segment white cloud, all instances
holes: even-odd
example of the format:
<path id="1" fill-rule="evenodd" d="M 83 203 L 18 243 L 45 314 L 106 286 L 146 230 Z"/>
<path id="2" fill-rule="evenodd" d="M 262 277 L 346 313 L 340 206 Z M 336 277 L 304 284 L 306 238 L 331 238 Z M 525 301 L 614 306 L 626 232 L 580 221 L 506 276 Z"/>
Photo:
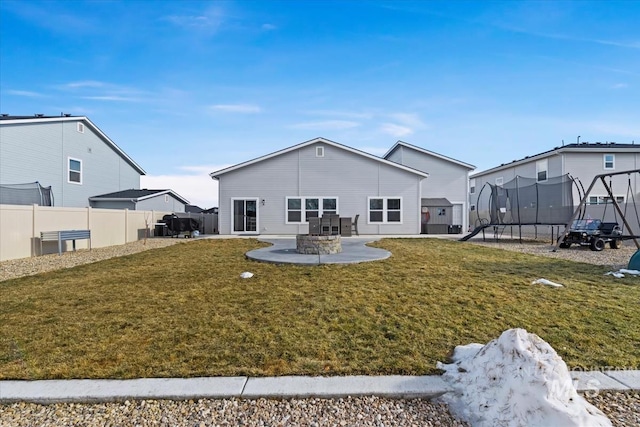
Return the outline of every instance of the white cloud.
<path id="1" fill-rule="evenodd" d="M 612 86 L 612 89 L 621 89 L 628 88 L 629 86 L 628 84 L 624 83 L 617 83 Z"/>
<path id="2" fill-rule="evenodd" d="M 426 127 L 425 123 L 423 122 L 417 114 L 411 113 L 394 113 L 389 116 L 396 121 L 404 125 L 408 126 L 412 128 L 422 128 Z"/>
<path id="3" fill-rule="evenodd" d="M 277 27 L 275 25 L 267 23 L 266 23 L 262 25 L 262 29 L 267 31 L 271 31 L 277 29 Z"/>
<path id="4" fill-rule="evenodd" d="M 295 129 L 310 130 L 341 130 L 354 128 L 360 126 L 360 123 L 352 121 L 340 120 L 327 120 L 329 121 L 310 122 L 294 124 L 288 127 Z"/>
<path id="5" fill-rule="evenodd" d="M 70 82 L 64 85 L 61 86 L 64 88 L 87 88 L 85 87 L 95 88 L 104 87 L 108 85 L 107 83 L 98 81 L 90 80 L 86 80 L 88 81 L 84 81 Z"/>
<path id="6" fill-rule="evenodd" d="M 248 104 L 216 104 L 218 105 L 213 105 L 209 107 L 211 110 L 224 112 L 235 113 L 249 114 L 254 113 L 258 113 L 262 111 L 261 107 L 256 105 Z"/>
<path id="7" fill-rule="evenodd" d="M 45 95 L 36 92 L 19 90 L 8 90 L 7 93 L 11 95 L 29 97 L 35 98 L 38 97 L 42 97 Z"/>
<path id="8" fill-rule="evenodd" d="M 142 102 L 142 100 L 138 98 L 110 95 L 106 95 L 104 96 L 85 96 L 80 98 L 83 99 L 92 100 L 105 101 L 129 102 Z"/>
<path id="9" fill-rule="evenodd" d="M 217 7 L 212 7 L 199 14 L 189 15 L 172 15 L 166 16 L 162 19 L 182 28 L 193 30 L 197 30 L 210 32 L 215 32 L 220 28 L 224 21 L 225 15 L 222 9 Z"/>
<path id="10" fill-rule="evenodd" d="M 365 152 L 371 154 L 375 155 L 380 157 L 387 153 L 388 149 L 389 150 L 388 146 L 387 148 L 375 147 L 356 147 L 357 149 Z"/>
<path id="11" fill-rule="evenodd" d="M 170 189 L 187 199 L 191 204 L 199 206 L 202 208 L 218 207 L 218 181 L 212 179 L 209 175 L 211 172 L 225 168 L 231 165 L 214 165 L 210 166 L 186 166 L 178 168 L 186 173 L 181 173 L 158 175 L 146 175 L 141 177 L 141 187 L 151 189 Z"/>
<path id="12" fill-rule="evenodd" d="M 391 123 L 384 123 L 380 128 L 381 131 L 394 137 L 398 138 L 413 134 L 415 132 L 411 128 Z"/>

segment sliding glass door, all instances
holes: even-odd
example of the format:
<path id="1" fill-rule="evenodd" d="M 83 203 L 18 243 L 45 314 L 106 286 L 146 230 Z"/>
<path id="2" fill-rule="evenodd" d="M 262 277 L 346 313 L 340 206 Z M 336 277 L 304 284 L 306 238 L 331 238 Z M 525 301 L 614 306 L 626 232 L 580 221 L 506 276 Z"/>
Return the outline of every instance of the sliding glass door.
<path id="1" fill-rule="evenodd" d="M 232 199 L 232 233 L 258 233 L 257 224 L 257 212 L 258 198 L 253 199 Z"/>

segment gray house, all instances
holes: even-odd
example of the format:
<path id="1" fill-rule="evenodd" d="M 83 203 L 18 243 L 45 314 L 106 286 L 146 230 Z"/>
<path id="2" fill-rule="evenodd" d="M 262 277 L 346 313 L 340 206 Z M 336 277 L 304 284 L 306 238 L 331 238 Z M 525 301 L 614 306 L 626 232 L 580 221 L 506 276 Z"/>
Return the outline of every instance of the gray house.
<path id="1" fill-rule="evenodd" d="M 469 185 L 470 221 L 472 227 L 481 223 L 486 207 L 485 196 L 487 192 L 482 189 L 488 184 L 502 186 L 514 181 L 516 178 L 542 184 L 552 184 L 564 176 L 574 180 L 568 185 L 573 189 L 568 196 L 570 205 L 577 206 L 596 175 L 640 169 L 640 145 L 612 143 L 593 143 L 583 142 L 565 145 L 537 154 L 470 175 Z M 640 173 L 616 175 L 605 181 L 611 186 L 616 201 L 630 212 L 628 217 L 635 216 L 635 210 L 640 199 Z M 607 211 L 606 205 L 611 205 L 604 185 L 599 180 L 587 197 L 587 213 L 595 218 L 605 215 L 607 220 L 614 220 L 613 207 L 609 206 Z M 529 206 L 528 208 L 540 208 L 540 206 Z M 558 186 L 563 185 L 558 181 Z"/>
<path id="2" fill-rule="evenodd" d="M 308 218 L 319 217 L 326 213 L 334 213 L 354 219 L 359 214 L 358 227 L 360 234 L 387 234 L 392 235 L 417 234 L 421 232 L 420 211 L 423 186 L 427 183 L 428 173 L 322 138 L 316 138 L 271 154 L 211 173 L 211 177 L 219 181 L 219 234 L 299 234 L 308 232 Z"/>
<path id="3" fill-rule="evenodd" d="M 0 185 L 31 183 L 38 182 L 45 187 L 51 187 L 55 206 L 68 207 L 89 207 L 89 198 L 96 195 L 140 187 L 140 176 L 145 174 L 144 170 L 95 125 L 87 117 L 66 115 L 60 116 L 19 116 L 1 115 L 0 120 Z"/>
<path id="4" fill-rule="evenodd" d="M 97 208 L 116 209 L 143 210 L 150 210 L 180 213 L 185 212 L 185 207 L 190 203 L 185 199 L 170 189 L 159 189 L 155 190 L 143 189 L 130 189 L 121 191 L 109 193 L 91 197 L 89 199 L 91 207 Z"/>
<path id="5" fill-rule="evenodd" d="M 384 158 L 409 167 L 429 173 L 429 186 L 422 186 L 421 214 L 422 232 L 429 234 L 444 234 L 451 231 L 449 226 L 453 226 L 457 232 L 468 229 L 468 218 L 465 213 L 469 211 L 468 196 L 468 185 L 469 173 L 474 170 L 475 166 L 402 141 L 398 141 L 384 156 Z"/>

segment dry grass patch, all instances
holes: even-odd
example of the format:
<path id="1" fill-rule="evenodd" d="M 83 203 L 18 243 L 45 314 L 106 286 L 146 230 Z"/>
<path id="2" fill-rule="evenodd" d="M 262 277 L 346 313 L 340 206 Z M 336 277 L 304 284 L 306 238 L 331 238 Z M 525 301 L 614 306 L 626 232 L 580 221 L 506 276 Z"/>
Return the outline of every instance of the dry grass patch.
<path id="1" fill-rule="evenodd" d="M 246 260 L 243 254 L 264 244 L 253 240 L 237 239 L 229 240 L 207 240 L 150 251 L 55 272 L 1 282 L 2 302 L 0 309 L 0 379 L 182 377 L 230 375 L 269 375 L 434 374 L 436 361 L 444 361 L 455 345 L 489 341 L 506 329 L 520 326 L 550 342 L 570 366 L 640 367 L 640 278 L 617 279 L 604 275 L 603 267 L 499 250 L 452 241 L 425 239 L 389 239 L 376 243 L 394 254 L 384 261 L 351 265 L 298 266 L 265 264 Z M 529 283 L 541 277 L 567 285 L 558 289 Z M 252 279 L 240 279 L 243 270 L 255 273 Z"/>

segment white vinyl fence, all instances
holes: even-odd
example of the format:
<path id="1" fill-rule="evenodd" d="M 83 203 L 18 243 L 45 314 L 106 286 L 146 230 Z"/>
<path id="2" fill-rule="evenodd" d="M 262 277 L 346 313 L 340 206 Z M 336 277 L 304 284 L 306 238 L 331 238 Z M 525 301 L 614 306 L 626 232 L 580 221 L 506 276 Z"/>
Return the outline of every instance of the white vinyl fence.
<path id="1" fill-rule="evenodd" d="M 117 210 L 113 209 L 52 207 L 33 205 L 28 206 L 20 205 L 0 205 L 0 261 L 36 256 L 40 255 L 40 232 L 70 230 L 91 230 L 91 247 L 96 248 L 123 244 L 153 236 L 154 223 L 170 212 L 154 211 Z M 43 242 L 42 249 L 43 254 L 57 253 L 57 242 Z M 76 249 L 88 248 L 88 240 L 77 240 Z M 64 242 L 67 249 L 72 248 L 72 242 Z"/>

